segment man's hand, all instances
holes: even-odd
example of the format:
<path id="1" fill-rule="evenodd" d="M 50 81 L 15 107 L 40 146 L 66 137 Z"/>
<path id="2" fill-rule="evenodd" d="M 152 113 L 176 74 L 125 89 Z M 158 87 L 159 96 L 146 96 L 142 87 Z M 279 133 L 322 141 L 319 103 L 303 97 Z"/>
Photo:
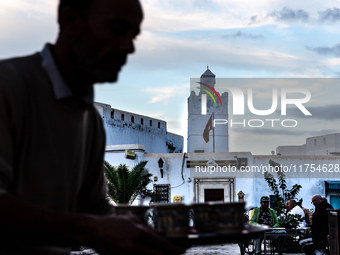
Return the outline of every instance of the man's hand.
<path id="1" fill-rule="evenodd" d="M 14 245 L 14 241 L 25 245 L 46 246 L 50 245 L 57 246 L 61 246 L 84 245 L 95 249 L 102 255 L 123 254 L 147 254 L 145 255 L 154 254 L 160 255 L 167 254 L 180 254 L 183 250 L 171 244 L 151 229 L 137 221 L 137 219 L 129 216 L 119 216 L 113 215 L 103 216 L 99 216 L 87 214 L 69 213 L 64 213 L 47 210 L 34 206 L 16 198 L 11 195 L 0 195 L 0 226 L 2 231 L 0 237 L 4 244 L 9 246 Z"/>
<path id="2" fill-rule="evenodd" d="M 308 234 L 310 231 L 310 227 L 307 227 L 305 230 L 305 234 Z"/>
<path id="3" fill-rule="evenodd" d="M 162 238 L 153 230 L 138 222 L 136 218 L 128 216 L 123 216 L 109 215 L 111 216 L 93 217 L 93 221 L 86 227 L 89 240 L 84 240 L 86 245 L 92 247 L 102 255 L 121 254 L 143 254 L 147 255 L 156 254 L 181 254 L 181 249 L 171 244 L 163 238 Z"/>

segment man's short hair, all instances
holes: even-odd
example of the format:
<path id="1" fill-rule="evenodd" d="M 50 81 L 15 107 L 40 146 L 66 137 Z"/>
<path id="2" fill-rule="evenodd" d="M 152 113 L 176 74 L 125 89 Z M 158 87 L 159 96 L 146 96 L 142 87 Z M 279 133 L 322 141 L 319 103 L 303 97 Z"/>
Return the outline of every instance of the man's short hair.
<path id="1" fill-rule="evenodd" d="M 59 17 L 61 12 L 65 7 L 69 7 L 77 11 L 81 11 L 85 10 L 91 5 L 94 0 L 60 0 L 59 6 L 58 9 L 58 15 Z"/>
<path id="2" fill-rule="evenodd" d="M 289 199 L 291 200 L 288 200 L 291 204 L 295 206 L 297 204 L 295 200 L 293 199 Z"/>
<path id="3" fill-rule="evenodd" d="M 270 198 L 267 196 L 262 196 L 260 200 L 260 202 L 270 202 Z"/>
<path id="4" fill-rule="evenodd" d="M 322 201 L 322 196 L 318 194 L 315 195 L 311 198 L 315 197 L 317 199 L 321 199 Z"/>

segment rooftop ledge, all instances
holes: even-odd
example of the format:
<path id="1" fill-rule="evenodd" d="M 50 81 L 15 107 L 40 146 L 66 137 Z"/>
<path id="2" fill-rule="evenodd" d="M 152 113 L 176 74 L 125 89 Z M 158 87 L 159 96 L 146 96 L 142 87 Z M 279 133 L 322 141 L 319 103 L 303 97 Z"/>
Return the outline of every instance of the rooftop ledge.
<path id="1" fill-rule="evenodd" d="M 136 150 L 141 151 L 145 151 L 145 146 L 140 144 L 124 144 L 120 145 L 107 145 L 105 149 L 106 152 L 115 151 L 133 150 L 136 151 Z"/>

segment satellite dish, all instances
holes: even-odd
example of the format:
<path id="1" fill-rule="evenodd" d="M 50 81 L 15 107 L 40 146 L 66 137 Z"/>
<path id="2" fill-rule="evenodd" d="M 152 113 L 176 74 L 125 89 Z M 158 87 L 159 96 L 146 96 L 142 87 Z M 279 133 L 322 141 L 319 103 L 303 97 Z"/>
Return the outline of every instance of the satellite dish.
<path id="1" fill-rule="evenodd" d="M 273 151 L 270 152 L 272 153 L 270 154 L 275 155 L 275 152 Z"/>

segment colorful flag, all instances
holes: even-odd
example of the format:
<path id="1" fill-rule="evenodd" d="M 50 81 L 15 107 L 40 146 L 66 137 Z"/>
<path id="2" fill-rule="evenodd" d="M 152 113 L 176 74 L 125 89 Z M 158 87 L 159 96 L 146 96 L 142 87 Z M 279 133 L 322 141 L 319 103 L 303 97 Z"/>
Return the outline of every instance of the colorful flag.
<path id="1" fill-rule="evenodd" d="M 209 141 L 209 131 L 213 129 L 212 118 L 212 114 L 208 121 L 206 125 L 203 133 L 203 137 L 206 143 L 210 142 Z"/>

